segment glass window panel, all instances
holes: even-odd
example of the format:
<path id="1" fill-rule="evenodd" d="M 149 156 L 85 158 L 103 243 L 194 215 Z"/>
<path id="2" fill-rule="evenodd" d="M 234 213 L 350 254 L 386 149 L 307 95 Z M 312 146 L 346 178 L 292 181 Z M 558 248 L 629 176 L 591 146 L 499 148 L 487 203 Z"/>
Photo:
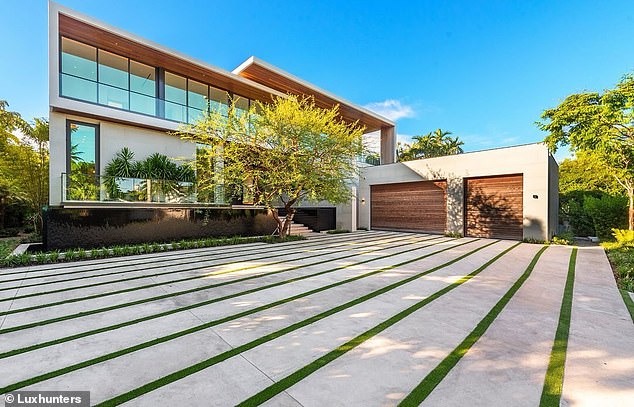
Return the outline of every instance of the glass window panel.
<path id="1" fill-rule="evenodd" d="M 60 94 L 64 96 L 84 100 L 96 103 L 97 101 L 97 83 L 85 79 L 79 78 L 65 74 L 61 74 Z"/>
<path id="2" fill-rule="evenodd" d="M 198 109 L 193 108 L 189 107 L 191 108 L 188 108 L 188 123 L 192 124 L 203 117 L 203 111 Z"/>
<path id="3" fill-rule="evenodd" d="M 165 74 L 165 100 L 186 105 L 186 88 L 187 82 L 186 78 L 167 72 Z"/>
<path id="4" fill-rule="evenodd" d="M 208 86 L 205 84 L 191 80 L 188 80 L 188 106 L 195 108 L 199 110 L 206 110 L 207 106 L 207 100 Z"/>
<path id="5" fill-rule="evenodd" d="M 135 93 L 130 91 L 130 110 L 150 115 L 156 115 L 156 99 L 152 97 Z"/>
<path id="6" fill-rule="evenodd" d="M 124 89 L 128 89 L 128 59 L 100 49 L 98 50 L 99 62 L 99 73 L 98 82 Z"/>
<path id="7" fill-rule="evenodd" d="M 62 55 L 61 66 L 62 72 L 76 76 L 92 80 L 97 80 L 96 48 L 66 38 L 62 38 Z"/>
<path id="8" fill-rule="evenodd" d="M 106 85 L 99 84 L 99 103 L 105 105 L 122 109 L 129 110 L 129 103 L 128 98 L 129 92 L 121 89 Z"/>
<path id="9" fill-rule="evenodd" d="M 186 106 L 179 104 L 166 101 L 165 104 L 165 119 L 181 122 L 186 122 Z"/>
<path id="10" fill-rule="evenodd" d="M 235 95 L 233 99 L 233 106 L 236 110 L 236 115 L 241 116 L 247 112 L 249 108 L 249 99 Z"/>
<path id="11" fill-rule="evenodd" d="M 77 123 L 70 123 L 69 128 L 68 140 L 70 153 L 70 164 L 66 198 L 72 200 L 97 200 L 99 195 L 99 189 L 97 179 L 96 157 L 97 131 L 96 127 Z"/>
<path id="12" fill-rule="evenodd" d="M 210 103 L 210 107 L 211 111 L 215 111 L 220 110 L 222 114 L 226 115 L 228 110 L 228 94 L 224 91 L 210 86 L 210 98 L 209 96 Z"/>
<path id="13" fill-rule="evenodd" d="M 130 89 L 135 92 L 150 96 L 156 96 L 155 73 L 155 68 L 135 61 L 130 60 Z"/>

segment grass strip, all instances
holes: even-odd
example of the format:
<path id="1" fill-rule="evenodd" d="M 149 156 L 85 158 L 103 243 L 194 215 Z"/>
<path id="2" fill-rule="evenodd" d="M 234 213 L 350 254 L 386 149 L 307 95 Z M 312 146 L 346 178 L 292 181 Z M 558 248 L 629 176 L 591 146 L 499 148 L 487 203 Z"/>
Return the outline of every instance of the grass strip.
<path id="1" fill-rule="evenodd" d="M 539 250 L 520 277 L 505 294 L 460 344 L 453 349 L 451 353 L 442 360 L 399 404 L 399 406 L 418 406 L 449 373 L 469 350 L 480 338 L 501 312 L 510 300 L 521 287 L 531 274 L 540 257 L 547 248 L 546 245 Z"/>
<path id="2" fill-rule="evenodd" d="M 209 253 L 201 255 L 193 256 L 186 258 L 187 261 L 172 263 L 166 266 L 160 265 L 149 266 L 142 269 L 122 270 L 106 273 L 65 279 L 31 284 L 23 284 L 16 286 L 0 288 L 0 291 L 13 290 L 19 288 L 35 287 L 39 286 L 101 277 L 113 275 L 144 271 L 166 267 L 173 267 L 190 264 L 198 264 L 201 262 L 200 257 L 204 257 L 210 261 L 214 261 L 229 258 L 235 258 L 234 253 L 244 253 L 244 247 L 233 251 L 218 253 L 219 254 Z M 332 247 L 336 247 L 342 243 L 351 242 L 365 242 L 375 240 L 385 240 L 397 238 L 397 236 L 377 239 L 374 237 L 363 239 L 347 239 L 343 241 L 338 241 L 326 243 L 325 245 L 321 242 L 301 246 L 299 251 L 284 253 L 277 252 L 272 256 L 270 247 L 262 250 L 250 251 L 248 255 L 264 253 L 269 253 L 269 255 L 258 258 L 247 260 L 257 260 L 276 257 L 305 252 L 305 249 L 318 245 L 320 249 Z M 42 278 L 55 277 L 66 274 L 85 273 L 100 269 L 99 268 L 79 271 L 51 275 L 27 277 L 22 279 L 17 279 L 0 281 L 2 283 Z M 200 266 L 187 269 L 180 269 L 176 271 L 172 271 L 130 278 L 130 280 L 180 272 L 204 268 Z M 242 259 L 212 265 L 215 266 L 225 265 L 246 261 Z M 173 259 L 161 260 L 154 262 L 150 261 L 151 264 L 162 263 Z M 146 263 L 136 263 L 128 266 L 139 266 Z M 73 288 L 89 287 L 94 285 L 86 285 L 84 286 L 78 286 Z M 112 280 L 112 282 L 127 281 L 125 278 L 121 280 Z M 107 268 L 119 268 L 122 266 L 106 267 Z M 194 258 L 199 259 L 195 261 L 188 261 Z M 405 239 L 408 237 L 401 237 L 398 239 Z"/>
<path id="3" fill-rule="evenodd" d="M 305 265 L 301 265 L 286 269 L 246 277 L 180 291 L 142 299 L 129 302 L 72 314 L 8 328 L 0 329 L 0 334 L 8 333 L 77 318 L 123 308 L 172 297 L 224 286 L 259 278 L 278 274 L 314 265 L 326 263 L 322 261 Z M 401 242 L 391 246 L 383 247 L 328 260 L 329 261 L 334 261 L 397 247 L 407 246 L 423 242 L 434 241 L 443 238 L 441 236 L 428 239 L 420 240 L 404 245 Z M 54 303 L 46 304 L 13 310 L 4 312 L 4 313 L 11 314 L 43 308 L 54 305 L 64 304 L 77 301 L 75 298 Z M 417 250 L 452 240 L 441 240 L 425 246 L 414 249 L 408 249 L 395 253 L 353 264 L 357 265 L 405 253 L 413 250 Z M 325 273 L 321 272 L 310 275 L 306 278 Z M 326 272 L 332 272 L 342 268 L 335 268 Z M 95 298 L 101 296 L 95 294 Z M 454 247 L 461 246 L 456 244 Z M 463 244 L 470 243 L 470 241 Z"/>
<path id="4" fill-rule="evenodd" d="M 621 295 L 632 320 L 633 324 L 634 322 L 634 301 L 627 290 L 621 289 L 619 289 Z"/>
<path id="5" fill-rule="evenodd" d="M 199 270 L 250 261 L 270 259 L 278 257 L 283 257 L 298 254 L 306 253 L 305 248 L 297 251 L 284 253 L 270 254 L 260 257 L 249 259 L 239 259 L 227 262 L 215 264 L 208 264 L 174 270 L 165 272 L 149 274 L 145 274 L 138 276 L 121 279 L 64 288 L 47 291 L 38 292 L 0 299 L 0 302 L 11 301 L 18 299 L 31 298 L 46 295 L 72 291 L 79 289 L 98 287 L 106 285 L 131 281 L 148 278 Z M 184 282 L 243 271 L 268 266 L 285 263 L 289 262 L 288 258 L 275 261 L 241 267 L 236 269 L 186 277 L 167 281 L 164 281 L 107 292 L 99 294 L 113 295 L 126 292 L 150 288 L 170 284 Z M 340 249 L 330 251 L 327 253 L 320 252 L 293 259 L 294 261 L 324 256 L 326 254 L 334 254 L 349 250 L 349 248 L 345 247 Z M 313 250 L 336 249 L 341 246 L 340 243 L 323 247 Z M 411 237 L 403 237 L 396 239 L 391 239 L 391 241 L 400 241 L 411 239 Z M 19 286 L 20 290 L 25 286 Z M 201 262 L 195 262 L 197 265 Z M 175 267 L 181 264 L 175 264 Z"/>
<path id="6" fill-rule="evenodd" d="M 143 349 L 224 323 L 302 298 L 376 274 L 390 270 L 434 255 L 450 249 L 446 248 L 441 250 L 427 254 L 361 275 L 324 286 L 252 309 L 248 310 L 175 333 L 105 355 L 72 365 L 19 382 L 0 389 L 0 394 L 8 392 L 65 374 Z M 479 247 L 451 260 L 443 264 L 377 290 L 363 296 L 304 320 L 278 331 L 218 355 L 208 360 L 218 360 L 214 364 L 287 333 L 313 323 L 329 316 L 375 297 L 455 262 L 496 243 L 497 241 Z M 178 372 L 189 371 L 190 367 Z M 193 366 L 200 367 L 202 362 Z"/>
<path id="7" fill-rule="evenodd" d="M 97 270 L 106 270 L 121 267 L 119 263 L 134 266 L 167 262 L 177 259 L 193 259 L 242 252 L 245 246 L 250 248 L 254 247 L 252 243 L 246 243 L 236 248 L 232 247 L 212 246 L 204 248 L 179 250 L 109 258 L 102 258 L 94 260 L 85 260 L 71 263 L 67 262 L 57 267 L 42 268 L 37 266 L 30 266 L 19 268 L 20 271 L 6 272 L 0 269 L 0 278 L 10 275 L 21 275 L 25 273 L 32 274 L 60 270 L 65 270 L 82 267 L 99 266 L 86 269 L 49 274 L 31 276 L 24 279 L 33 279 L 85 273 Z M 372 233 L 364 232 L 365 236 L 340 236 L 276 243 L 280 248 L 295 247 L 309 247 L 321 245 L 326 239 L 330 242 L 341 242 L 354 241 L 359 239 L 363 240 L 394 237 L 394 233 Z M 256 248 L 263 248 L 262 252 L 272 249 L 269 245 L 263 243 L 255 246 Z M 0 283 L 12 281 L 20 281 L 24 278 L 16 278 L 9 280 L 0 280 Z"/>
<path id="8" fill-rule="evenodd" d="M 521 243 L 517 243 L 499 254 L 469 274 L 400 312 L 352 339 L 298 370 L 278 381 L 244 401 L 238 404 L 238 406 L 255 406 L 263 403 L 302 380 L 311 374 L 337 359 L 366 341 L 399 322 L 428 304 L 463 284 L 474 277 Z M 538 254 L 537 259 L 543 250 L 543 248 Z"/>
<path id="9" fill-rule="evenodd" d="M 446 262 L 374 291 L 289 326 L 232 349 L 148 383 L 130 391 L 103 402 L 98 406 L 114 406 L 128 401 L 203 370 L 228 359 L 301 328 L 305 327 L 316 322 L 395 289 L 436 271 L 449 266 L 483 249 L 499 242 L 494 241 L 456 257 Z M 430 255 L 427 255 L 385 267 L 372 273 L 375 273 L 392 270 L 401 266 L 415 262 Z M 493 258 L 497 259 L 511 248 Z"/>
<path id="10" fill-rule="evenodd" d="M 563 387 L 564 373 L 572 309 L 573 293 L 575 274 L 575 265 L 577 254 L 577 248 L 573 248 L 569 263 L 568 272 L 560 312 L 558 326 L 556 332 L 540 400 L 540 407 L 559 407 Z"/>

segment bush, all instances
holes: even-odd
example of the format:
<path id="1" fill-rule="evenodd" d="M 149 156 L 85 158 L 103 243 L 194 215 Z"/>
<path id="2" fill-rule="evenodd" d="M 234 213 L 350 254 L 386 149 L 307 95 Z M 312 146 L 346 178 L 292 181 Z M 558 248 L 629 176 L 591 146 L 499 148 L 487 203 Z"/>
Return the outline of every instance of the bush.
<path id="1" fill-rule="evenodd" d="M 612 234 L 615 238 L 616 240 L 619 245 L 634 245 L 634 231 L 630 230 L 620 229 L 613 228 L 615 229 L 612 229 Z"/>
<path id="2" fill-rule="evenodd" d="M 579 236 L 595 236 L 595 230 L 592 218 L 584 208 L 584 200 L 588 197 L 600 198 L 604 193 L 597 191 L 576 190 L 560 194 L 560 208 L 559 213 L 560 223 L 568 223 L 574 235 Z"/>
<path id="3" fill-rule="evenodd" d="M 572 245 L 574 242 L 574 236 L 572 232 L 565 232 L 554 236 L 553 237 L 550 242 L 551 244 L 560 245 Z"/>
<path id="4" fill-rule="evenodd" d="M 628 213 L 627 198 L 623 196 L 613 196 L 605 194 L 600 198 L 589 196 L 585 198 L 583 206 L 585 211 L 589 214 L 592 219 L 596 235 L 601 239 L 612 239 L 612 228 L 623 229 L 627 228 L 628 218 Z"/>

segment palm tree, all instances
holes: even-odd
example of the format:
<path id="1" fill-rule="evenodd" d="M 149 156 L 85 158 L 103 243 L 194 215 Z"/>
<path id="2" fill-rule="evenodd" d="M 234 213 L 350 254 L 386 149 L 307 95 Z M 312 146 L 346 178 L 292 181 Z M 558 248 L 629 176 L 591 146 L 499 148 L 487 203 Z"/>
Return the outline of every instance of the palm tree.
<path id="1" fill-rule="evenodd" d="M 408 161 L 418 159 L 429 158 L 463 153 L 462 145 L 465 143 L 460 141 L 458 137 L 453 138 L 449 136 L 453 133 L 448 131 L 444 131 L 440 128 L 425 135 L 414 136 L 412 139 L 414 141 L 408 146 L 399 146 L 398 155 L 399 161 Z"/>

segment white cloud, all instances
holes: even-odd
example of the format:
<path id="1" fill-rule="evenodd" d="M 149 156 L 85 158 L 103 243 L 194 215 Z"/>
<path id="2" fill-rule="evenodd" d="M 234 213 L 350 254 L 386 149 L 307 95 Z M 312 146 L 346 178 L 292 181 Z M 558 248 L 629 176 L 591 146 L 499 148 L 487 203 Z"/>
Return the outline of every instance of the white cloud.
<path id="1" fill-rule="evenodd" d="M 367 104 L 363 107 L 385 117 L 391 120 L 397 120 L 403 118 L 407 118 L 414 117 L 415 113 L 414 109 L 410 106 L 402 103 L 398 100 L 392 99 L 388 99 L 382 102 L 375 102 Z"/>

